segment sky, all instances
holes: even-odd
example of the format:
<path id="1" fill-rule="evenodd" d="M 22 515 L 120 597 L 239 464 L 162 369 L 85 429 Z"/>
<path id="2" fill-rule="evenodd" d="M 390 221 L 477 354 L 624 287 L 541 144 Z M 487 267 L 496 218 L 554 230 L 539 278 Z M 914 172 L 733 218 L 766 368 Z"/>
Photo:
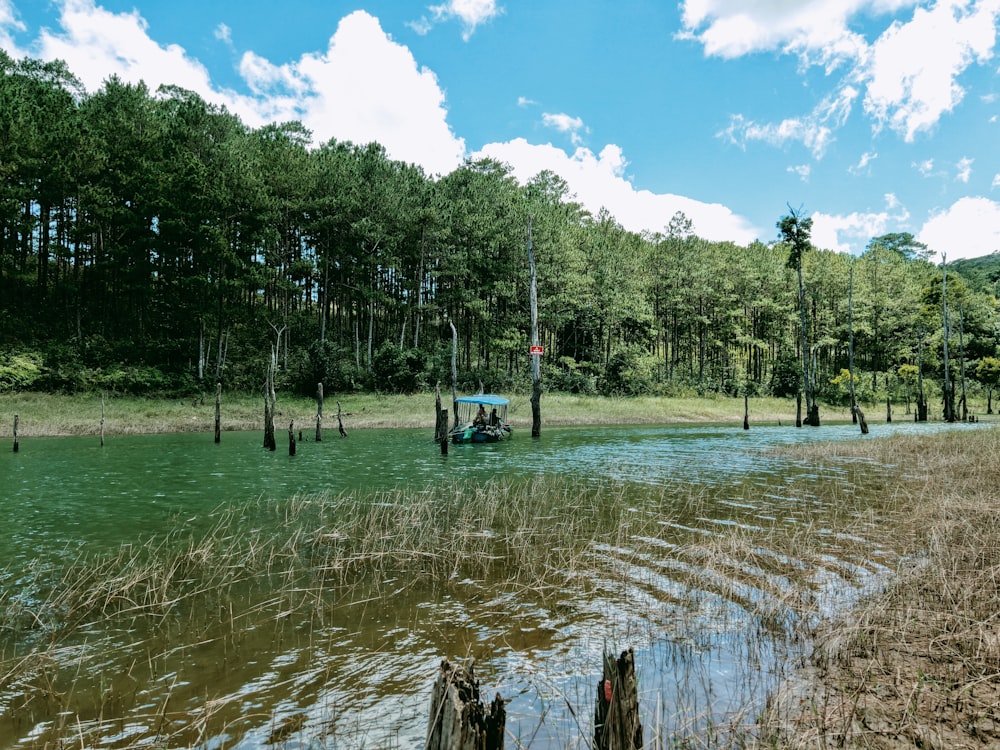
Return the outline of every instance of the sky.
<path id="1" fill-rule="evenodd" d="M 777 239 L 776 222 L 792 208 L 813 219 L 814 246 L 859 255 L 874 236 L 909 231 L 941 259 L 976 257 L 1000 250 L 1000 61 L 997 42 L 1000 0 L 440 0 L 440 4 L 390 0 L 0 0 L 0 47 L 15 58 L 62 59 L 91 93 L 112 75 L 149 86 L 179 85 L 236 114 L 250 127 L 297 119 L 311 131 L 315 145 L 329 141 L 380 142 L 391 158 L 418 164 L 430 176 L 447 174 L 468 159 L 491 158 L 506 163 L 522 183 L 545 169 L 561 175 L 576 200 L 595 214 L 604 207 L 628 231 L 664 232 L 675 212 L 684 212 L 701 238 L 740 244 Z"/>

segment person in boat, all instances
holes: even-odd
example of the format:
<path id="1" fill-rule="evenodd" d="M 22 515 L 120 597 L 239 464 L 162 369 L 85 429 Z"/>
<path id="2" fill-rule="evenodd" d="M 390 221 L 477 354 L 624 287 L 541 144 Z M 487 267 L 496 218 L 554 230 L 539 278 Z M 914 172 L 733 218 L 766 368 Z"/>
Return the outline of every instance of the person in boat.
<path id="1" fill-rule="evenodd" d="M 493 407 L 491 411 L 489 418 L 489 426 L 494 427 L 499 426 L 500 422 L 496 407 Z"/>
<path id="2" fill-rule="evenodd" d="M 484 405 L 480 404 L 476 415 L 473 421 L 473 425 L 477 427 L 484 427 L 486 424 L 486 414 Z"/>

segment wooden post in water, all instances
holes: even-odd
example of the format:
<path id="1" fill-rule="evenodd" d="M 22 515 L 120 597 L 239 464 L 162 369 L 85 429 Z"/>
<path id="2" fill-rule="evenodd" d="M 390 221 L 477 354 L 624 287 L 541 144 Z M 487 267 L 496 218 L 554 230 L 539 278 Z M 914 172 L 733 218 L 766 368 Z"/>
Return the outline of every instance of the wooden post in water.
<path id="1" fill-rule="evenodd" d="M 797 428 L 802 428 L 802 394 L 800 390 L 796 395 L 796 421 L 795 423 Z"/>
<path id="2" fill-rule="evenodd" d="M 104 440 L 105 422 L 105 395 L 102 391 L 101 404 L 100 434 L 100 446 L 104 447 L 105 442 Z"/>
<path id="3" fill-rule="evenodd" d="M 323 401 L 324 395 L 322 382 L 317 384 L 317 408 L 316 423 L 315 442 L 321 442 L 322 438 L 322 434 L 321 430 L 323 409 Z"/>
<path id="4" fill-rule="evenodd" d="M 294 430 L 294 420 L 290 420 L 288 431 L 289 451 L 289 456 L 296 456 L 296 440 Z"/>
<path id="5" fill-rule="evenodd" d="M 643 747 L 643 731 L 639 717 L 637 679 L 635 675 L 633 650 L 629 648 L 616 659 L 613 654 L 604 653 L 603 678 L 598 682 L 594 726 L 594 750 L 638 750 Z"/>
<path id="6" fill-rule="evenodd" d="M 887 395 L 886 402 L 886 422 L 891 424 L 892 420 L 891 398 Z"/>
<path id="7" fill-rule="evenodd" d="M 215 409 L 214 436 L 214 442 L 218 445 L 221 441 L 221 397 L 222 389 L 221 382 L 217 382 L 216 392 Z"/>
<path id="8" fill-rule="evenodd" d="M 337 401 L 338 411 L 337 415 L 338 423 L 339 433 L 342 438 L 346 438 L 347 434 L 342 421 L 342 416 L 343 414 L 340 401 Z"/>
<path id="9" fill-rule="evenodd" d="M 448 427 L 449 415 L 447 409 L 443 409 L 441 405 L 440 384 L 438 383 L 435 389 L 435 441 L 440 445 L 441 455 L 448 455 Z"/>
<path id="10" fill-rule="evenodd" d="M 748 393 L 744 393 L 744 413 L 743 430 L 750 430 L 749 419 Z"/>
<path id="11" fill-rule="evenodd" d="M 425 750 L 503 750 L 506 714 L 503 700 L 498 693 L 488 708 L 481 701 L 479 683 L 474 677 L 471 665 L 467 670 L 452 664 L 446 659 L 441 662 L 440 671 L 432 689 L 430 713 Z"/>
<path id="12" fill-rule="evenodd" d="M 19 415 L 15 414 L 14 418 L 13 429 L 13 452 L 17 453 L 19 450 L 18 431 L 19 425 Z"/>

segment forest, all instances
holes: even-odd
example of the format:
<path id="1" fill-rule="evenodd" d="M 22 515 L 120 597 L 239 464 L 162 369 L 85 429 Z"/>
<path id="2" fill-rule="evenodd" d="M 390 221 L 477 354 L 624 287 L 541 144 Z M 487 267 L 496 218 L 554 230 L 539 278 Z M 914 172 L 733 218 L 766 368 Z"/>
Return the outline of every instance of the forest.
<path id="1" fill-rule="evenodd" d="M 311 395 L 320 381 L 328 391 L 412 392 L 449 381 L 455 327 L 460 389 L 522 391 L 530 387 L 528 232 L 536 259 L 543 385 L 546 390 L 623 395 L 794 395 L 803 389 L 803 372 L 820 400 L 844 404 L 852 379 L 859 401 L 910 403 L 924 387 L 933 412 L 949 385 L 991 395 L 1000 377 L 996 262 L 933 264 L 930 249 L 902 231 L 873 238 L 857 257 L 812 247 L 804 214 L 790 205 L 776 206 L 774 239 L 745 246 L 704 240 L 684 214 L 665 216 L 662 232 L 628 232 L 606 210 L 594 215 L 576 202 L 563 178 L 545 171 L 521 185 L 505 163 L 471 160 L 446 176 L 429 176 L 416 166 L 391 160 L 379 143 L 312 142 L 311 134 L 295 121 L 251 129 L 230 113 L 181 88 L 136 86 L 112 77 L 88 94 L 64 63 L 0 56 L 0 390 L 86 391 L 187 396 L 223 388 L 259 392 L 274 348 L 279 388 Z M 778 229 L 789 218 L 802 219 L 797 241 Z"/>

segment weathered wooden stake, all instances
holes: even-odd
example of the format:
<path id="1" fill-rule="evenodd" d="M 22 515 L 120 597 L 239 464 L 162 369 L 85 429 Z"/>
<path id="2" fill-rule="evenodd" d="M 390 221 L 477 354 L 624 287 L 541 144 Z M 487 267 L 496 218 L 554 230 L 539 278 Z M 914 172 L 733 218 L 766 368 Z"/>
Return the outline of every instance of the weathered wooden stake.
<path id="1" fill-rule="evenodd" d="M 339 433 L 342 438 L 346 438 L 347 434 L 342 421 L 342 416 L 343 414 L 340 401 L 337 402 L 338 410 L 337 416 L 338 422 Z"/>
<path id="2" fill-rule="evenodd" d="M 13 429 L 13 452 L 16 453 L 19 451 L 18 428 L 19 428 L 19 415 L 15 414 L 14 418 Z"/>
<path id="3" fill-rule="evenodd" d="M 322 433 L 321 429 L 323 412 L 323 401 L 324 395 L 322 382 L 317 384 L 317 408 L 316 423 L 315 442 L 321 442 L 322 438 Z"/>
<path id="4" fill-rule="evenodd" d="M 447 409 L 443 409 L 441 404 L 440 385 L 438 382 L 435 389 L 435 434 L 434 439 L 440 446 L 442 456 L 448 454 L 448 426 L 449 414 Z"/>
<path id="5" fill-rule="evenodd" d="M 289 448 L 289 455 L 292 456 L 296 455 L 296 440 L 294 430 L 294 419 L 289 424 L 288 432 Z"/>
<path id="6" fill-rule="evenodd" d="M 430 715 L 425 750 L 503 750 L 506 713 L 502 697 L 498 693 L 488 708 L 481 702 L 479 682 L 474 678 L 472 666 L 467 669 L 452 664 L 446 659 L 441 662 L 440 671 L 432 689 Z"/>
<path id="7" fill-rule="evenodd" d="M 102 391 L 101 404 L 100 434 L 100 446 L 104 447 L 105 442 L 104 438 L 105 424 L 105 395 Z"/>
<path id="8" fill-rule="evenodd" d="M 797 428 L 802 428 L 802 395 L 801 391 L 796 394 L 796 421 L 795 423 Z"/>
<path id="9" fill-rule="evenodd" d="M 892 423 L 892 418 L 891 399 L 887 395 L 886 402 L 886 423 Z"/>
<path id="10" fill-rule="evenodd" d="M 217 444 L 221 442 L 221 397 L 222 389 L 221 382 L 217 382 L 215 406 L 214 441 Z"/>
<path id="11" fill-rule="evenodd" d="M 629 648 L 616 659 L 613 654 L 605 653 L 602 679 L 598 681 L 594 729 L 595 750 L 639 750 L 643 745 L 643 731 L 639 717 L 637 680 L 635 675 L 633 650 Z"/>
<path id="12" fill-rule="evenodd" d="M 750 430 L 749 419 L 748 394 L 744 393 L 744 413 L 743 430 Z"/>

